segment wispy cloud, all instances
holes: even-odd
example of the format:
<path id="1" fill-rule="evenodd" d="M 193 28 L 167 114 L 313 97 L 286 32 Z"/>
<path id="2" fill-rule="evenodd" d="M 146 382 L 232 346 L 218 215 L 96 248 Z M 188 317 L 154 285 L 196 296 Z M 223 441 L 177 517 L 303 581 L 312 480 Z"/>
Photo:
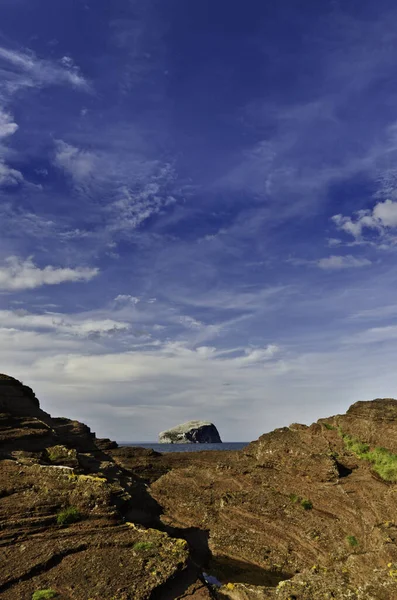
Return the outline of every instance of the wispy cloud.
<path id="1" fill-rule="evenodd" d="M 336 255 L 332 255 L 332 256 L 318 260 L 316 264 L 320 268 L 324 270 L 339 270 L 344 269 L 359 268 L 372 265 L 371 260 L 364 258 L 358 258 L 351 255 L 340 256 Z"/>
<path id="2" fill-rule="evenodd" d="M 39 85 L 68 84 L 86 91 L 90 89 L 88 81 L 84 78 L 79 69 L 71 60 L 66 62 L 62 57 L 58 64 L 57 62 L 40 59 L 31 52 L 11 50 L 0 46 L 0 72 L 3 76 L 2 89 L 9 93 L 12 93 L 23 87 L 32 87 Z"/>
<path id="3" fill-rule="evenodd" d="M 375 250 L 394 246 L 397 235 L 397 171 L 390 168 L 397 160 L 394 77 L 397 42 L 394 11 L 358 9 L 324 5 L 296 19 L 293 7 L 285 18 L 299 29 L 282 48 L 279 42 L 286 23 L 275 8 L 270 27 L 248 10 L 244 17 L 254 27 L 241 28 L 234 11 L 225 10 L 208 31 L 205 8 L 198 2 L 193 21 L 191 11 L 169 12 L 165 2 L 126 2 L 122 17 L 113 2 L 105 16 L 98 3 L 90 2 L 90 12 L 80 13 L 80 3 L 65 4 L 55 20 L 40 6 L 31 12 L 38 38 L 24 39 L 25 27 L 6 32 L 15 45 L 0 45 L 0 305 L 0 359 L 2 368 L 32 384 L 46 409 L 58 414 L 68 401 L 68 415 L 87 421 L 104 434 L 132 439 L 153 438 L 159 430 L 186 418 L 209 418 L 227 427 L 229 439 L 255 436 L 272 427 L 341 410 L 357 398 L 385 392 L 397 383 L 392 366 L 396 340 L 393 323 L 395 282 L 393 254 Z M 48 30 L 60 43 L 47 41 Z"/>
<path id="4" fill-rule="evenodd" d="M 0 266 L 0 291 L 17 291 L 36 288 L 45 285 L 56 285 L 67 282 L 89 281 L 99 273 L 98 268 L 91 268 L 79 267 L 74 269 L 49 266 L 42 268 L 35 265 L 31 257 L 25 260 L 23 260 L 15 256 L 6 258 L 4 266 Z"/>
<path id="5" fill-rule="evenodd" d="M 388 326 L 370 328 L 363 331 L 359 332 L 345 340 L 345 343 L 350 344 L 368 344 L 383 343 L 397 340 L 397 325 L 386 325 Z"/>
<path id="6" fill-rule="evenodd" d="M 0 160 L 0 186 L 15 186 L 22 182 L 24 178 L 21 172 L 17 170 L 10 167 L 6 164 Z"/>
<path id="7" fill-rule="evenodd" d="M 22 172 L 9 165 L 7 160 L 8 150 L 5 144 L 17 131 L 19 127 L 12 115 L 7 108 L 16 93 L 24 89 L 34 88 L 55 85 L 69 85 L 87 92 L 91 89 L 88 82 L 82 75 L 79 69 L 73 62 L 62 59 L 59 63 L 40 59 L 31 52 L 11 50 L 0 46 L 0 186 L 17 186 L 25 181 Z"/>
<path id="8" fill-rule="evenodd" d="M 82 150 L 61 140 L 57 140 L 55 144 L 55 151 L 54 164 L 63 170 L 74 179 L 76 183 L 82 184 L 91 176 L 95 174 L 96 166 L 96 158 L 93 153 Z"/>
<path id="9" fill-rule="evenodd" d="M 386 319 L 390 317 L 397 317 L 397 304 L 385 305 L 381 305 L 381 304 L 375 307 L 377 308 L 366 309 L 355 313 L 351 315 L 351 319 L 374 320 L 379 320 Z"/>
<path id="10" fill-rule="evenodd" d="M 372 265 L 372 261 L 366 258 L 355 257 L 352 255 L 331 255 L 331 256 L 318 259 L 313 259 L 295 258 L 295 257 L 287 259 L 287 263 L 297 266 L 310 266 L 319 268 L 325 271 L 337 271 L 347 269 L 352 269 L 364 267 Z"/>
<path id="11" fill-rule="evenodd" d="M 105 335 L 109 335 L 128 330 L 130 324 L 110 319 L 102 319 L 88 318 L 83 315 L 74 316 L 57 313 L 34 314 L 22 309 L 13 311 L 0 310 L 0 327 L 5 327 L 31 331 L 54 331 L 58 333 L 80 337 L 85 337 Z"/>
<path id="12" fill-rule="evenodd" d="M 18 127 L 10 113 L 2 110 L 0 106 L 0 140 L 14 134 L 17 131 Z"/>
<path id="13" fill-rule="evenodd" d="M 107 216 L 107 229 L 114 234 L 122 234 L 138 228 L 145 221 L 178 201 L 172 193 L 172 185 L 175 180 L 175 173 L 171 165 L 154 162 L 150 167 L 149 173 L 139 182 L 140 176 L 134 186 L 133 181 L 126 185 L 122 185 L 115 193 L 115 198 L 105 208 Z M 145 172 L 149 165 L 145 165 Z"/>
<path id="14" fill-rule="evenodd" d="M 15 134 L 18 129 L 18 126 L 9 112 L 2 108 L 0 104 L 0 186 L 14 186 L 23 181 L 23 176 L 21 172 L 11 167 L 6 164 L 7 149 L 4 144 L 7 138 Z M 1 95 L 0 97 L 0 101 L 1 103 Z"/>

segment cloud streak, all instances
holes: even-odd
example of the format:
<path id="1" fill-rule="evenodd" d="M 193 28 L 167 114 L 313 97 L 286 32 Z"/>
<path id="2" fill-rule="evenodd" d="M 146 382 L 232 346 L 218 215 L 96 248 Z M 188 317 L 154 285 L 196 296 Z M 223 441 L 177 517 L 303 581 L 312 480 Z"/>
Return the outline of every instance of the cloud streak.
<path id="1" fill-rule="evenodd" d="M 5 91 L 9 93 L 13 93 L 19 89 L 25 87 L 33 87 L 37 85 L 52 85 L 67 84 L 85 91 L 90 91 L 90 86 L 87 80 L 81 74 L 79 68 L 72 63 L 66 62 L 62 59 L 58 64 L 52 61 L 40 59 L 32 53 L 11 50 L 0 46 L 0 72 L 4 77 L 2 86 Z"/>
<path id="2" fill-rule="evenodd" d="M 358 258 L 351 255 L 340 256 L 336 255 L 333 255 L 326 258 L 323 258 L 317 261 L 317 265 L 320 269 L 334 271 L 334 270 L 351 269 L 364 267 L 369 266 L 372 264 L 370 260 L 365 258 Z"/>
<path id="3" fill-rule="evenodd" d="M 33 289 L 46 285 L 57 285 L 67 282 L 72 282 L 89 281 L 99 274 L 99 269 L 95 268 L 78 267 L 74 269 L 49 266 L 42 268 L 35 265 L 31 257 L 25 260 L 20 259 L 16 256 L 11 256 L 4 260 L 4 265 L 0 267 L 0 291 L 17 291 Z"/>

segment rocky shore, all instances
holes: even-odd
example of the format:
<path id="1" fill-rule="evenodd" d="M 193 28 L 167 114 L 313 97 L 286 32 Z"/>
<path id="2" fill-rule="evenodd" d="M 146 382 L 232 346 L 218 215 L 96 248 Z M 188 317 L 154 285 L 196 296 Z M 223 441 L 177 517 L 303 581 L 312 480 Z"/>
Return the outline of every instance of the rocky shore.
<path id="1" fill-rule="evenodd" d="M 242 451 L 161 454 L 141 448 L 119 447 L 109 440 L 98 440 L 87 426 L 72 420 L 53 418 L 42 410 L 32 389 L 5 375 L 0 377 L 0 595 L 3 600 L 57 598 L 63 600 L 223 600 L 310 600 L 323 599 L 392 600 L 397 598 L 397 520 L 395 511 L 397 490 L 397 401 L 388 398 L 356 403 L 344 414 L 320 420 L 309 427 L 296 423 L 262 436 Z M 213 587 L 205 582 L 204 571 L 210 581 L 221 583 Z"/>

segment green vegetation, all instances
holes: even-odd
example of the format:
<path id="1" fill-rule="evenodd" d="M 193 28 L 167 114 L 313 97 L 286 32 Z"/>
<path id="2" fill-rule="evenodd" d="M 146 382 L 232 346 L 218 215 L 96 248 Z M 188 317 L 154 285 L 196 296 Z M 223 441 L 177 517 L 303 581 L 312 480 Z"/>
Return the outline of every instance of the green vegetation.
<path id="1" fill-rule="evenodd" d="M 143 551 L 151 549 L 153 547 L 153 543 L 151 542 L 138 542 L 134 544 L 133 549 L 137 551 Z"/>
<path id="2" fill-rule="evenodd" d="M 71 524 L 80 520 L 81 519 L 81 515 L 77 508 L 73 507 L 69 507 L 58 513 L 57 518 L 57 524 L 62 526 Z"/>
<path id="3" fill-rule="evenodd" d="M 33 593 L 32 598 L 32 600 L 45 600 L 55 598 L 58 596 L 57 592 L 51 589 L 47 589 L 43 590 L 39 590 Z"/>
<path id="4" fill-rule="evenodd" d="M 46 451 L 49 460 L 52 462 L 56 462 L 60 461 L 65 458 L 66 455 L 67 457 L 67 450 L 65 447 L 59 446 L 53 446 L 55 447 L 47 448 Z"/>
<path id="5" fill-rule="evenodd" d="M 345 447 L 357 455 L 361 458 L 363 458 L 369 450 L 369 445 L 360 441 L 352 436 L 347 435 L 343 437 L 345 445 Z"/>
<path id="6" fill-rule="evenodd" d="M 307 499 L 303 499 L 295 493 L 291 493 L 289 496 L 290 501 L 295 504 L 300 503 L 300 504 L 304 510 L 309 510 L 313 508 L 313 505 L 311 501 Z"/>
<path id="7" fill-rule="evenodd" d="M 353 452 L 359 458 L 370 462 L 374 471 L 383 479 L 390 482 L 397 482 L 397 455 L 382 447 L 376 447 L 371 450 L 369 445 L 348 434 L 344 434 L 340 428 L 339 433 L 343 440 L 346 448 Z"/>
<path id="8" fill-rule="evenodd" d="M 336 427 L 328 423 L 324 422 L 322 423 L 327 430 L 336 430 Z"/>
<path id="9" fill-rule="evenodd" d="M 392 453 L 386 449 L 381 447 L 377 447 L 368 453 L 364 458 L 373 464 L 373 470 L 383 479 L 392 482 L 397 482 L 397 455 Z"/>
<path id="10" fill-rule="evenodd" d="M 301 501 L 301 505 L 304 509 L 305 510 L 311 510 L 313 507 L 313 505 L 311 501 L 307 499 L 302 499 Z"/>
<path id="11" fill-rule="evenodd" d="M 293 493 L 292 492 L 289 496 L 290 501 L 294 503 L 300 502 L 299 501 L 300 499 L 298 495 Z"/>
<path id="12" fill-rule="evenodd" d="M 346 538 L 348 542 L 351 547 L 355 547 L 359 545 L 357 538 L 354 536 L 347 536 L 347 538 Z"/>

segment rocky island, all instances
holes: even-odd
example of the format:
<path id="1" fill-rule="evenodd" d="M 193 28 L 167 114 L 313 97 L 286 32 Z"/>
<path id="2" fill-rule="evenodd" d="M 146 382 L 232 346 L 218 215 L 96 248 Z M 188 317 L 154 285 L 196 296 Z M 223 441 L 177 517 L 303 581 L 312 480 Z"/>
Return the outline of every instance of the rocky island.
<path id="1" fill-rule="evenodd" d="M 240 451 L 176 453 L 163 454 L 142 448 L 121 447 L 107 439 L 98 439 L 88 426 L 66 418 L 53 418 L 41 408 L 33 390 L 12 377 L 0 376 L 0 591 L 1 600 L 41 600 L 48 597 L 63 600 L 326 600 L 395 600 L 397 596 L 397 401 L 389 398 L 354 403 L 345 414 L 321 419 L 309 426 L 295 423 L 264 435 Z"/>
<path id="2" fill-rule="evenodd" d="M 222 443 L 218 430 L 212 422 L 195 420 L 184 423 L 168 430 L 164 431 L 159 434 L 159 442 L 162 443 L 172 444 L 177 443 Z"/>

